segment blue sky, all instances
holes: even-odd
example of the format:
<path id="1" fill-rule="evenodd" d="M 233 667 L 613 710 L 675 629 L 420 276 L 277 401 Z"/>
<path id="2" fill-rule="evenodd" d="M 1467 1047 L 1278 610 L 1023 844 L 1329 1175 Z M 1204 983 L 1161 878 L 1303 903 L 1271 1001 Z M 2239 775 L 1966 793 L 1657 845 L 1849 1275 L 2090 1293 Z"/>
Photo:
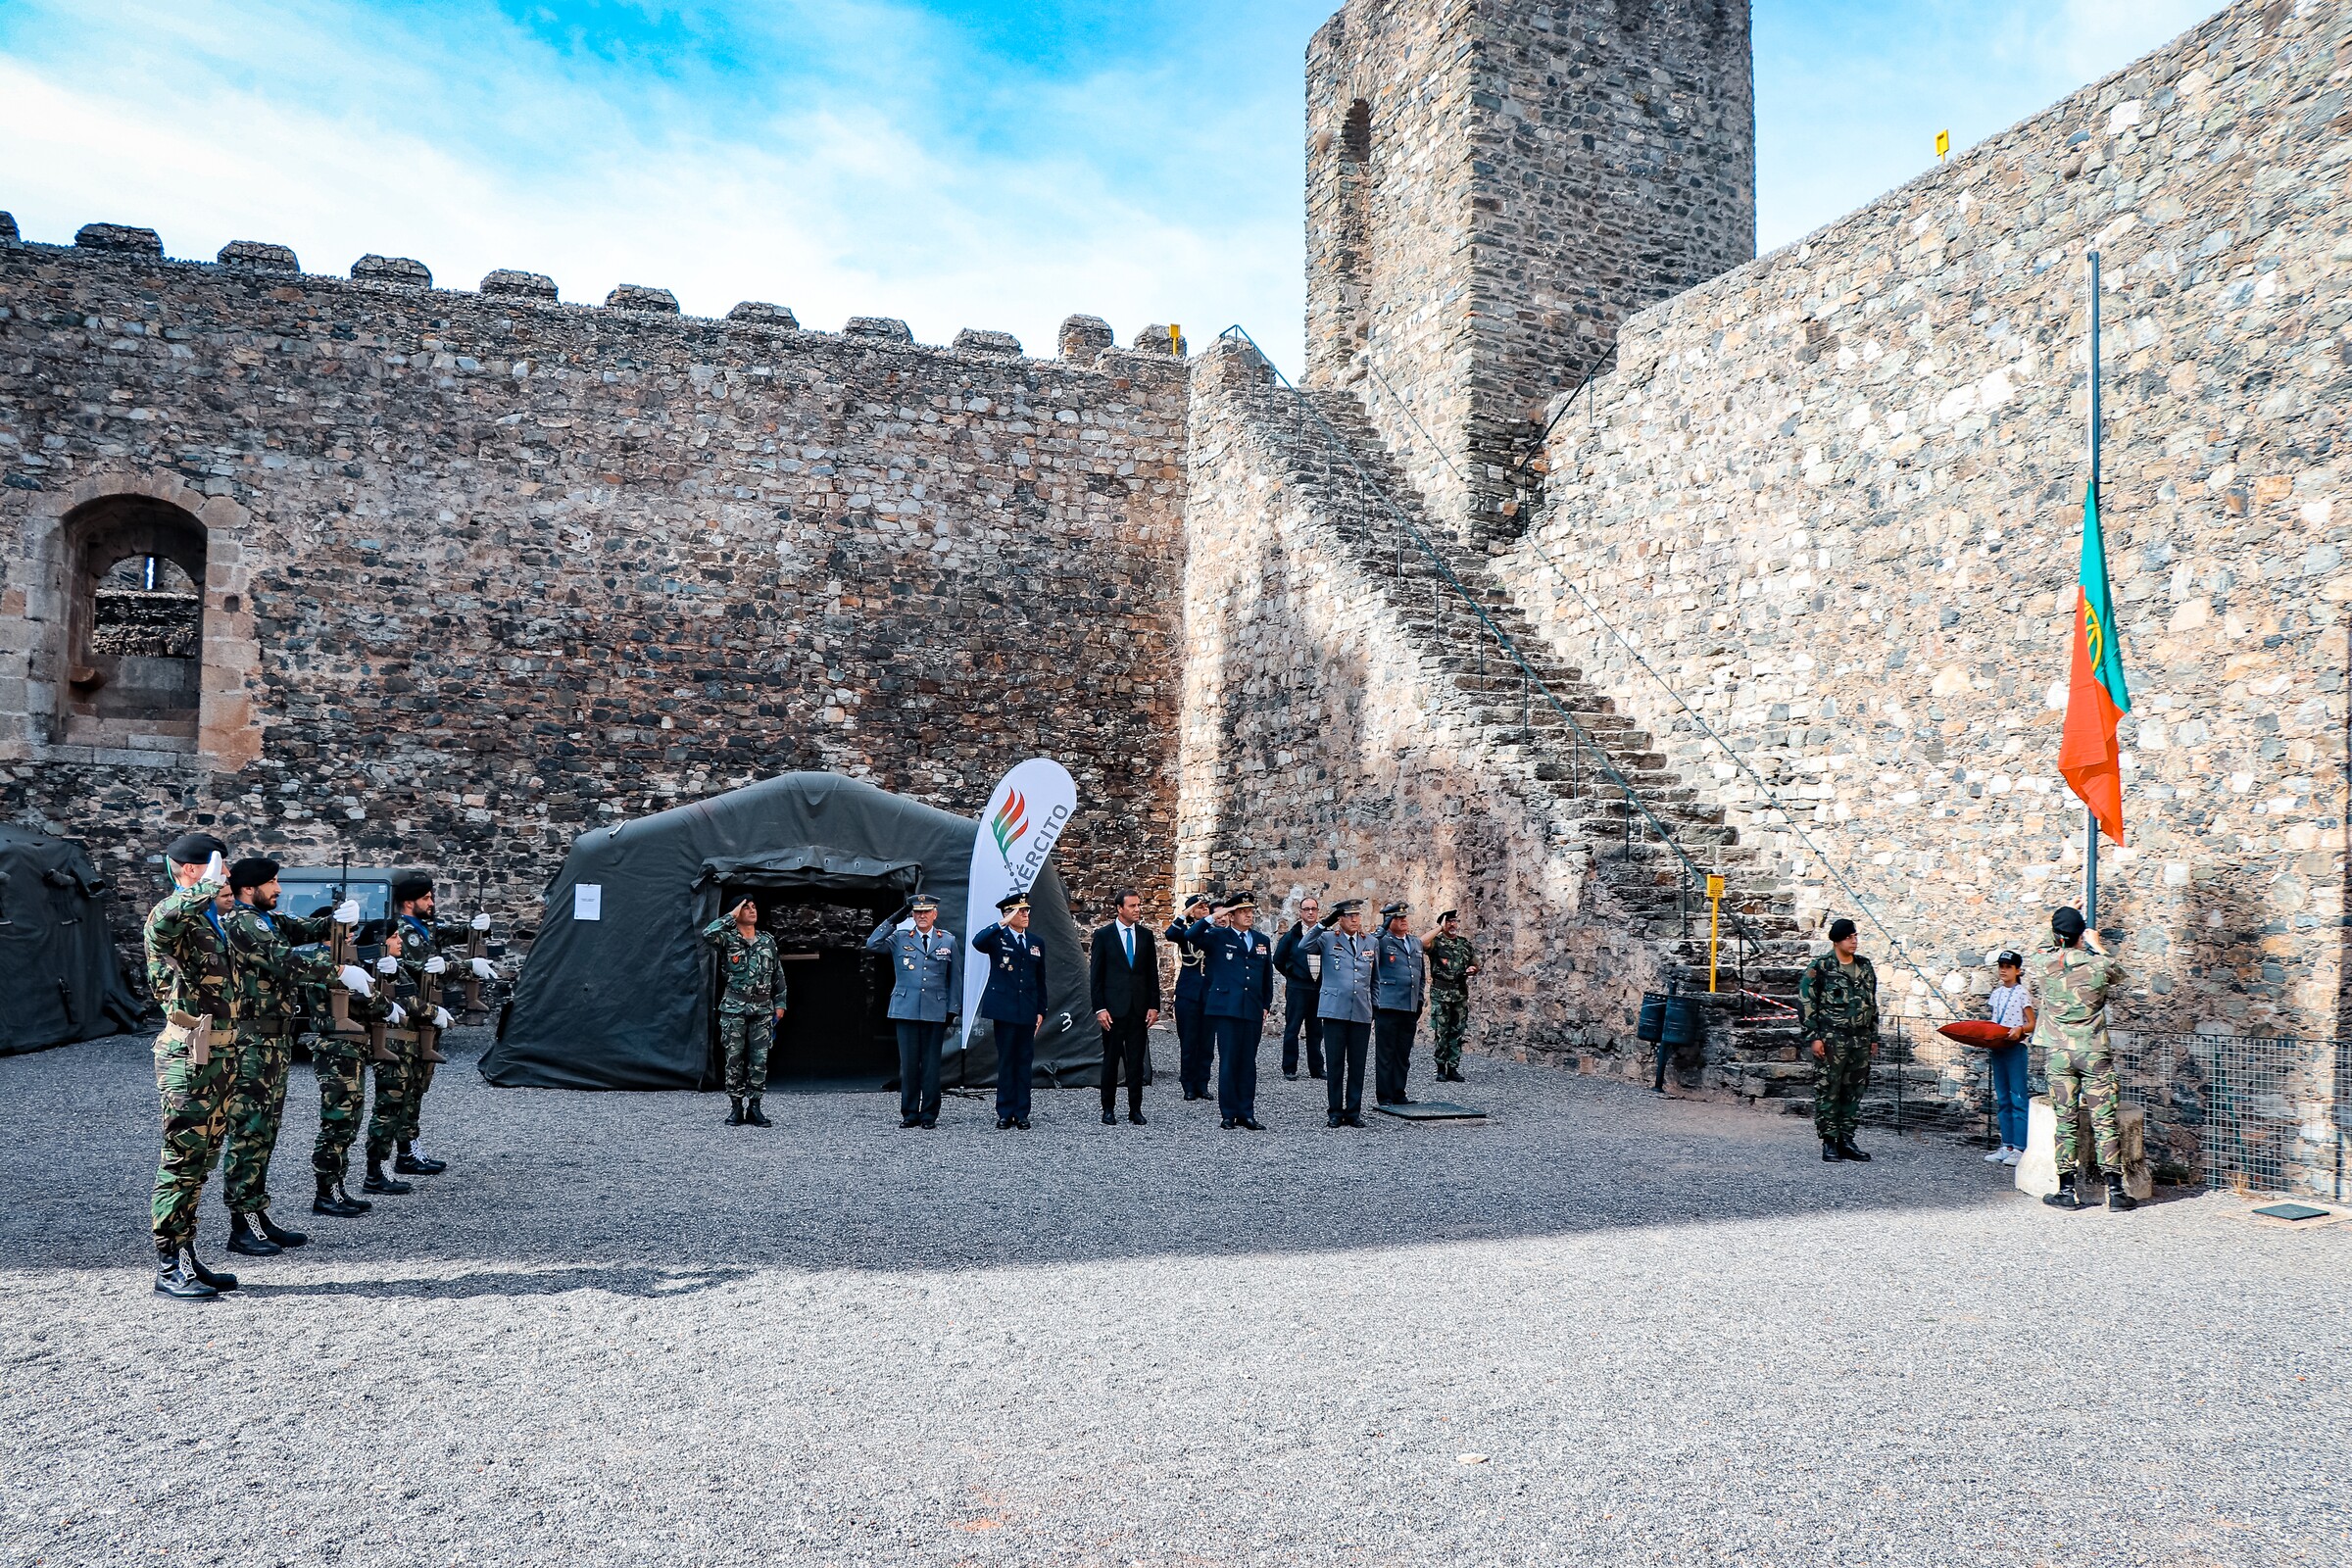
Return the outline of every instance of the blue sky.
<path id="1" fill-rule="evenodd" d="M 90 220 L 155 226 L 173 256 L 208 257 L 232 237 L 291 243 L 312 270 L 339 272 L 365 251 L 416 257 L 456 287 L 498 266 L 549 272 L 570 300 L 598 300 L 618 281 L 669 286 L 692 312 L 717 314 L 742 297 L 787 304 L 810 326 L 835 327 L 850 315 L 897 315 L 933 342 L 965 325 L 1008 329 L 1046 353 L 1061 316 L 1083 310 L 1108 318 L 1123 339 L 1150 322 L 1180 320 L 1198 343 L 1235 319 L 1293 361 L 1300 322 L 1300 63 L 1305 40 L 1336 0 L 987 3 L 983 0 L 511 0 L 473 4 L 341 0 L 0 0 L 0 201 L 32 239 L 62 243 Z M 2157 45 L 2214 9 L 2198 0 L 1755 0 L 1761 244 L 1798 237 L 1924 169 L 1938 127 L 1964 147 Z"/>

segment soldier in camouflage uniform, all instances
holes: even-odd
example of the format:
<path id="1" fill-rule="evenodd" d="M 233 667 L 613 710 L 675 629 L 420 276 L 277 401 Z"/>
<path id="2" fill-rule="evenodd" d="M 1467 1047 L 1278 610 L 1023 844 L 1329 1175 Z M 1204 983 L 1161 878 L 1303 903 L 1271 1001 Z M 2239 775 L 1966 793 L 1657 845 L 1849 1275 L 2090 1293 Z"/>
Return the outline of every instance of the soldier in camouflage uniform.
<path id="1" fill-rule="evenodd" d="M 1479 971 L 1474 946 L 1458 932 L 1458 911 L 1448 909 L 1439 914 L 1436 931 L 1424 943 L 1429 958 L 1429 1001 L 1438 1081 L 1464 1082 L 1460 1069 L 1468 1016 L 1468 978 Z"/>
<path id="2" fill-rule="evenodd" d="M 725 1089 L 730 1101 L 729 1125 L 770 1126 L 760 1107 L 776 1024 L 784 1010 L 778 997 L 781 981 L 778 950 L 773 936 L 759 929 L 757 906 L 747 898 L 728 914 L 712 920 L 703 931 L 703 941 L 717 950 L 723 985 L 717 1021 L 725 1064 Z"/>
<path id="3" fill-rule="evenodd" d="M 364 1192 L 396 1196 L 412 1193 L 413 1185 L 384 1172 L 383 1163 L 391 1158 L 405 1121 L 408 1088 L 416 1065 L 410 1059 L 414 1047 L 387 1034 L 387 1057 L 371 1060 L 374 1077 L 373 1104 L 368 1123 Z M 403 934 L 396 925 L 384 933 L 384 952 L 373 963 L 374 972 L 381 978 L 382 1004 L 369 1021 L 386 1023 L 388 1031 L 407 1023 L 407 1012 L 392 991 L 403 982 Z"/>
<path id="4" fill-rule="evenodd" d="M 337 968 L 323 954 L 296 952 L 298 946 L 325 940 L 330 922 L 325 916 L 304 919 L 277 913 L 279 863 L 264 858 L 249 858 L 232 864 L 227 875 L 234 902 L 222 921 L 235 974 L 229 1002 L 237 1035 L 237 1078 L 228 1102 L 224 1193 L 232 1223 L 227 1250 L 248 1256 L 268 1256 L 308 1242 L 307 1234 L 275 1225 L 269 1215 L 268 1173 L 279 1133 L 294 1043 L 304 1008 L 303 987 L 331 981 Z"/>
<path id="5" fill-rule="evenodd" d="M 158 1254 L 157 1293 L 183 1298 L 204 1298 L 237 1286 L 236 1275 L 206 1269 L 194 1252 L 194 1232 L 202 1189 L 221 1144 L 237 1057 L 228 1024 L 228 951 L 213 906 L 225 892 L 224 846 L 211 835 L 189 834 L 175 840 L 165 853 L 174 890 L 152 907 L 144 923 L 143 938 L 150 990 L 170 1020 L 153 1048 L 162 1116 L 162 1146 L 152 1201 L 152 1227 Z"/>
<path id="6" fill-rule="evenodd" d="M 359 1033 L 336 1033 L 323 987 L 308 989 L 314 1069 L 320 1100 L 319 1124 L 312 1154 L 317 1191 L 312 1212 L 331 1217 L 355 1217 L 370 1210 L 371 1202 L 349 1195 L 346 1185 L 349 1151 L 366 1110 L 368 1062 L 371 1048 L 368 1024 L 389 1021 L 392 1004 L 386 992 L 349 999 L 347 1014 Z M 356 903 L 337 909 L 338 920 L 346 909 L 357 915 Z"/>
<path id="7" fill-rule="evenodd" d="M 1868 1161 L 1872 1157 L 1853 1144 L 1860 1104 L 1878 1047 L 1879 1014 L 1875 971 L 1869 959 L 1857 955 L 1858 937 L 1853 921 L 1840 917 L 1829 927 L 1832 951 L 1813 959 L 1799 979 L 1799 1028 L 1819 1065 L 1815 1096 L 1815 1120 L 1824 1161 Z"/>
<path id="8" fill-rule="evenodd" d="M 2137 1206 L 2124 1187 L 2118 1108 L 2118 1084 L 2105 1013 L 2107 995 L 2126 977 L 2123 967 L 2105 954 L 2099 938 L 2077 908 L 2063 906 L 2052 914 L 2052 929 L 2057 945 L 2039 963 L 2037 1032 L 2047 1044 L 2046 1075 L 2054 1120 L 2054 1152 L 2059 1187 L 2043 1200 L 2053 1206 L 2074 1209 L 2084 1206 L 2077 1192 L 2079 1161 L 2078 1108 L 2088 1108 L 2092 1121 L 2097 1164 L 2106 1176 L 2108 1208 L 2124 1211 Z"/>
<path id="9" fill-rule="evenodd" d="M 478 912 L 470 922 L 436 922 L 432 879 L 418 873 L 394 882 L 391 897 L 402 941 L 403 972 L 416 993 L 411 1006 L 420 1022 L 435 1022 L 444 1029 L 450 1021 L 440 1005 L 445 974 L 469 967 L 482 980 L 493 978 L 494 971 L 486 958 L 465 958 L 453 963 L 442 950 L 462 951 L 475 932 L 489 930 L 489 915 Z M 394 1132 L 398 1152 L 393 1168 L 401 1175 L 436 1174 L 446 1169 L 446 1162 L 416 1150 L 422 1101 L 432 1085 L 435 1062 L 416 1054 L 408 1064 Z"/>

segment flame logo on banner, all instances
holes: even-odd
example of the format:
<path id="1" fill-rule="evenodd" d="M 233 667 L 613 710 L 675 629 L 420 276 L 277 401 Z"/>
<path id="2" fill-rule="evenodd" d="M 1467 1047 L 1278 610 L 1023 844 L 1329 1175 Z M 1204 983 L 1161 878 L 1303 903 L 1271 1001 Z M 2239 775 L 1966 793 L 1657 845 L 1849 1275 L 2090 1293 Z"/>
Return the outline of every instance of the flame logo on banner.
<path id="1" fill-rule="evenodd" d="M 1001 854 L 1009 868 L 1011 847 L 1027 834 L 1026 801 L 1018 790 L 1010 793 L 990 824 Z"/>

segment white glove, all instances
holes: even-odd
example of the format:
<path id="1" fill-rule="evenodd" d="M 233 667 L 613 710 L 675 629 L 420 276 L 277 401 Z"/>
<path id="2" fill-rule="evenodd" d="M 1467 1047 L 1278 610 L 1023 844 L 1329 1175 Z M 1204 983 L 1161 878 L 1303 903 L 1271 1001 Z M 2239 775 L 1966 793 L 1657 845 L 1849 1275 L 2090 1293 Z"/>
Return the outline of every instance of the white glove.
<path id="1" fill-rule="evenodd" d="M 399 959 L 387 954 L 376 960 L 375 967 L 378 973 L 388 977 L 397 975 L 399 968 Z"/>
<path id="2" fill-rule="evenodd" d="M 453 1020 L 446 1008 L 436 1006 L 433 1013 L 434 1023 L 437 1028 L 446 1029 L 452 1026 Z"/>
<path id="3" fill-rule="evenodd" d="M 388 1026 L 398 1026 L 406 1022 L 407 1016 L 405 1009 L 397 1003 L 390 1003 L 390 1010 L 387 1022 Z"/>
<path id="4" fill-rule="evenodd" d="M 909 917 L 900 921 L 895 929 L 899 931 L 906 931 L 913 929 L 914 925 L 913 918 Z"/>
<path id="5" fill-rule="evenodd" d="M 484 911 L 473 916 L 469 923 L 470 929 L 477 932 L 487 932 L 491 927 L 491 917 Z"/>
<path id="6" fill-rule="evenodd" d="M 348 926 L 356 926 L 362 918 L 361 906 L 358 901 L 347 899 L 336 906 L 332 914 L 332 920 L 336 923 Z"/>
<path id="7" fill-rule="evenodd" d="M 422 966 L 423 973 L 433 975 L 442 974 L 446 968 L 446 960 L 441 956 L 437 955 L 425 960 Z"/>
<path id="8" fill-rule="evenodd" d="M 363 997 L 371 996 L 372 987 L 366 972 L 356 965 L 346 964 L 338 972 L 338 977 L 347 991 Z"/>
<path id="9" fill-rule="evenodd" d="M 480 980 L 488 981 L 496 978 L 496 970 L 488 958 L 474 957 L 469 960 L 469 966 L 473 975 Z"/>
<path id="10" fill-rule="evenodd" d="M 209 858 L 200 880 L 204 882 L 219 885 L 225 881 L 225 873 L 223 857 L 216 851 Z"/>

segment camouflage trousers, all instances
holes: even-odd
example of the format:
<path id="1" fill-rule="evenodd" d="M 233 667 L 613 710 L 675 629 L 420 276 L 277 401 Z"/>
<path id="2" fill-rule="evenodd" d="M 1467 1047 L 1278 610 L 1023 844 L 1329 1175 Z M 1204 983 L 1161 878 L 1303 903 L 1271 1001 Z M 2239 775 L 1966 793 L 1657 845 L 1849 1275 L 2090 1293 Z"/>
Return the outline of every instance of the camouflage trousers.
<path id="1" fill-rule="evenodd" d="M 224 1185 L 225 1203 L 233 1214 L 253 1214 L 270 1206 L 266 1181 L 281 1125 L 293 1045 L 291 1036 L 263 1034 L 239 1027 L 235 1078 L 228 1104 Z"/>
<path id="2" fill-rule="evenodd" d="M 152 1229 L 159 1242 L 181 1242 L 193 1237 L 202 1189 L 222 1144 L 227 1124 L 227 1107 L 241 1053 L 226 1039 L 214 1046 L 207 1064 L 192 1063 L 187 1033 L 174 1027 L 159 1035 L 154 1052 L 162 1123 L 161 1154 L 152 1199 Z"/>
<path id="3" fill-rule="evenodd" d="M 2117 1074 L 2109 1046 L 2101 1043 L 2085 1046 L 2056 1046 L 2048 1052 L 2046 1075 L 2055 1124 L 2054 1137 L 2055 1169 L 2062 1174 L 2079 1169 L 2078 1107 L 2086 1107 L 2090 1112 L 2098 1166 L 2106 1173 L 2121 1170 Z"/>
<path id="4" fill-rule="evenodd" d="M 373 1106 L 368 1123 L 367 1157 L 371 1162 L 391 1158 L 397 1140 L 409 1136 L 401 1130 L 406 1114 L 405 1103 L 413 1064 L 406 1054 L 412 1049 L 396 1041 L 389 1044 L 395 1059 L 372 1061 L 374 1080 Z"/>
<path id="5" fill-rule="evenodd" d="M 319 1129 L 313 1150 L 314 1173 L 339 1182 L 346 1176 L 349 1149 L 358 1134 L 366 1101 L 366 1045 L 332 1043 L 322 1037 L 315 1042 L 313 1058 L 320 1101 Z"/>
<path id="6" fill-rule="evenodd" d="M 1857 1129 L 1862 1097 L 1871 1077 L 1873 1037 L 1830 1032 L 1821 1036 L 1827 1054 L 1818 1061 L 1814 1108 L 1817 1135 L 1824 1140 L 1849 1140 Z"/>
<path id="7" fill-rule="evenodd" d="M 774 1033 L 773 1010 L 764 1005 L 753 1012 L 720 1011 L 717 1027 L 724 1056 L 725 1092 L 732 1097 L 759 1097 L 764 1092 Z"/>
<path id="8" fill-rule="evenodd" d="M 1428 994 L 1436 1065 L 1442 1073 L 1458 1069 L 1462 1056 L 1468 1019 L 1467 993 L 1432 987 Z"/>

